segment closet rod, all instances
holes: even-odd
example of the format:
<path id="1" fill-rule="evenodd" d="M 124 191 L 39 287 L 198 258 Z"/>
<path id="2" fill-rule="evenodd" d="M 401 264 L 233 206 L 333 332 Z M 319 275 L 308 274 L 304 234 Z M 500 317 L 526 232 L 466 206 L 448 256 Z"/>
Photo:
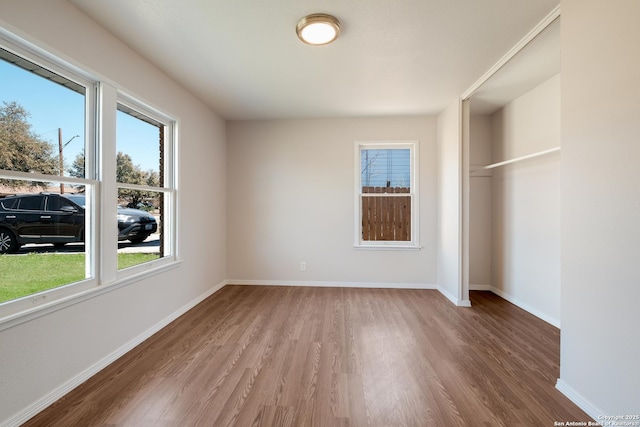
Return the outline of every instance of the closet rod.
<path id="1" fill-rule="evenodd" d="M 537 157 L 551 153 L 561 150 L 561 147 L 556 147 L 549 149 L 523 156 L 508 160 L 488 165 L 483 167 L 482 169 L 491 169 L 502 166 L 529 159 Z"/>

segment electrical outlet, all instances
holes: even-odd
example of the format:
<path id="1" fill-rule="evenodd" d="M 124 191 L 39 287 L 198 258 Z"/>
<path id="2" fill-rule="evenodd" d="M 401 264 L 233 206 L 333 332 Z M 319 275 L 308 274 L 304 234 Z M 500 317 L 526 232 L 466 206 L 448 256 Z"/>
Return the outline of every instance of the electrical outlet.
<path id="1" fill-rule="evenodd" d="M 306 263 L 305 261 L 301 261 L 300 264 L 300 271 L 306 271 Z"/>

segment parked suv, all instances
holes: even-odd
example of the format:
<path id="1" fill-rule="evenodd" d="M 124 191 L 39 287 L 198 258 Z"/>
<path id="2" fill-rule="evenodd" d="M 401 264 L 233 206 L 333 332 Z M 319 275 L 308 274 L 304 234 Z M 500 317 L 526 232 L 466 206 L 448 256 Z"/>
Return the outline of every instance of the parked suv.
<path id="1" fill-rule="evenodd" d="M 29 243 L 51 243 L 57 246 L 62 246 L 67 243 L 84 241 L 85 230 L 85 196 L 81 194 L 67 194 L 41 193 L 25 195 L 12 195 L 0 199 L 0 253 L 8 253 L 17 251 L 22 245 Z M 140 243 L 157 230 L 157 222 L 153 216 L 142 210 L 118 207 L 118 241 L 128 240 L 134 243 Z"/>

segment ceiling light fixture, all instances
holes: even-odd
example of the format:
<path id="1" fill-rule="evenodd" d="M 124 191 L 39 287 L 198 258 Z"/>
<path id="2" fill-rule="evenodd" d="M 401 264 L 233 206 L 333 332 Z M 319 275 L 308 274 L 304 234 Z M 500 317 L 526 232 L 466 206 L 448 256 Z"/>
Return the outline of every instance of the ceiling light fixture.
<path id="1" fill-rule="evenodd" d="M 312 45 L 326 45 L 336 40 L 340 32 L 340 23 L 336 17 L 326 14 L 317 13 L 308 15 L 299 20 L 296 27 L 296 32 L 299 38 L 305 43 Z"/>

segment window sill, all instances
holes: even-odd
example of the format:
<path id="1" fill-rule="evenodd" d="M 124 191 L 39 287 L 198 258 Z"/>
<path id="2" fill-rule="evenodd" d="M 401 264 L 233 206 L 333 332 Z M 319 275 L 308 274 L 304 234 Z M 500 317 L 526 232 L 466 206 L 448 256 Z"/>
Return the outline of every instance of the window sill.
<path id="1" fill-rule="evenodd" d="M 391 245 L 393 244 L 385 245 L 362 245 L 356 244 L 353 249 L 360 250 L 374 250 L 405 251 L 414 251 L 421 250 L 423 247 L 416 245 Z"/>
<path id="2" fill-rule="evenodd" d="M 143 273 L 133 275 L 110 283 L 96 286 L 89 289 L 80 291 L 72 295 L 55 300 L 45 304 L 5 316 L 0 319 L 0 331 L 8 329 L 68 307 L 116 290 L 123 287 L 153 276 L 178 267 L 182 262 L 180 259 L 148 270 Z"/>

